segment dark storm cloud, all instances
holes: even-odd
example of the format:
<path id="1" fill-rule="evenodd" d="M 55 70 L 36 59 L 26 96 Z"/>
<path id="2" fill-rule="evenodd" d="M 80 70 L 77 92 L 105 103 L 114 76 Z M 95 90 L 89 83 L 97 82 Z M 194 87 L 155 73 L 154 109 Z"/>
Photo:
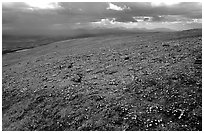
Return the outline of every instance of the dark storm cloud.
<path id="1" fill-rule="evenodd" d="M 149 21 L 149 18 L 144 18 L 143 22 L 144 21 Z"/>
<path id="2" fill-rule="evenodd" d="M 3 32 L 12 32 L 36 34 L 44 34 L 49 33 L 58 34 L 62 34 L 71 32 L 77 28 L 82 28 L 81 26 L 85 26 L 83 28 L 91 28 L 91 22 L 99 22 L 103 19 L 113 19 L 121 24 L 130 22 L 137 23 L 137 20 L 133 18 L 143 16 L 143 22 L 171 22 L 182 21 L 187 21 L 191 19 L 202 19 L 202 7 L 200 3 L 180 3 L 168 6 L 169 5 L 154 5 L 148 2 L 122 3 L 88 3 L 69 3 L 63 2 L 57 3 L 57 7 L 53 8 L 44 8 L 44 9 L 32 7 L 31 5 L 21 2 L 16 3 L 2 3 L 2 28 Z"/>
<path id="3" fill-rule="evenodd" d="M 134 16 L 148 16 L 165 15 L 182 15 L 186 17 L 193 18 L 201 18 L 202 16 L 202 7 L 200 3 L 192 2 L 186 2 L 180 3 L 173 5 L 167 6 L 169 5 L 162 5 L 154 6 L 153 4 L 145 2 L 142 2 L 138 3 L 113 3 L 119 6 L 126 5 L 131 8 L 131 10 L 127 10 L 126 13 L 126 14 L 130 14 Z"/>
<path id="4" fill-rule="evenodd" d="M 8 3 L 3 3 L 2 8 L 3 13 L 5 11 L 14 11 L 23 10 L 28 8 L 30 7 L 26 4 L 22 2 L 13 2 L 15 3 L 10 2 Z"/>
<path id="5" fill-rule="evenodd" d="M 89 2 L 83 2 L 77 3 L 69 2 L 71 3 L 67 2 L 60 2 L 59 4 L 63 9 L 61 13 L 72 13 L 76 15 L 82 14 L 95 15 L 100 15 L 102 13 L 106 12 L 107 10 L 106 8 L 108 7 L 108 3 L 101 3 L 95 2 L 97 3 L 91 2 L 93 3 Z"/>
<path id="6" fill-rule="evenodd" d="M 121 16 L 117 18 L 116 17 L 116 21 L 121 22 L 137 22 L 137 20 L 136 20 L 130 16 L 122 15 L 124 16 Z"/>
<path id="7" fill-rule="evenodd" d="M 153 16 L 151 21 L 158 22 L 165 21 L 165 17 L 159 16 Z"/>

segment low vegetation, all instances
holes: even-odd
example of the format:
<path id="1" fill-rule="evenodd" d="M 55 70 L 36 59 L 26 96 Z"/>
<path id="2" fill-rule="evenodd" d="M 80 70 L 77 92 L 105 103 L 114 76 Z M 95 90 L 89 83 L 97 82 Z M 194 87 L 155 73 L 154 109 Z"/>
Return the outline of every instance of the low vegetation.
<path id="1" fill-rule="evenodd" d="M 17 63 L 12 65 L 3 67 L 2 86 L 2 125 L 3 130 L 35 130 L 39 131 L 62 130 L 81 130 L 87 131 L 91 130 L 108 131 L 122 130 L 131 131 L 202 131 L 202 40 L 201 33 L 190 37 L 187 35 L 196 33 L 189 31 L 185 31 L 189 34 L 180 38 L 175 38 L 174 33 L 169 33 L 165 41 L 163 34 L 157 33 L 154 35 L 142 36 L 132 35 L 117 42 L 112 38 L 104 44 L 97 43 L 97 47 L 92 45 L 86 45 L 89 50 L 75 54 L 63 54 L 63 56 L 57 56 L 49 57 L 44 55 Z M 79 43 L 92 42 L 81 39 Z M 59 43 L 56 49 L 61 49 Z M 81 49 L 85 49 L 84 45 Z"/>

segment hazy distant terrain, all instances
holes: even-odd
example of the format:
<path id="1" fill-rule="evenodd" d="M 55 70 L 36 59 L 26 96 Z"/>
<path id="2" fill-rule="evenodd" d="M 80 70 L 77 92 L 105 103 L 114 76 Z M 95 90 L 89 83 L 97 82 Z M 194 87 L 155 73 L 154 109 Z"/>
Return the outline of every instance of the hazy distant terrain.
<path id="1" fill-rule="evenodd" d="M 131 30 L 117 28 L 103 29 L 99 29 L 78 29 L 72 33 L 61 35 L 57 35 L 53 36 L 45 35 L 38 36 L 30 35 L 21 35 L 7 34 L 3 34 L 2 39 L 2 53 L 4 54 L 13 52 L 24 49 L 28 49 L 43 45 L 62 40 L 74 39 L 78 38 L 82 38 L 100 36 L 117 35 L 138 34 L 142 34 L 146 32 L 159 32 L 157 31 L 164 32 L 171 31 L 173 30 L 163 28 L 159 29 L 150 30 L 144 29 L 131 29 Z"/>
<path id="2" fill-rule="evenodd" d="M 29 36 L 25 37 L 27 36 L 9 35 L 3 35 L 2 38 L 2 54 L 4 54 L 14 52 L 19 50 L 28 49 L 39 46 L 48 44 L 53 42 L 58 41 L 63 39 L 62 37 L 56 38 L 47 37 L 39 36 Z"/>
<path id="3" fill-rule="evenodd" d="M 78 37 L 68 40 L 63 40 L 67 38 L 54 38 L 46 39 L 38 37 L 36 38 L 10 38 L 6 36 L 3 37 L 2 80 L 2 129 L 5 130 L 93 130 L 132 130 L 134 131 L 159 130 L 163 131 L 184 130 L 202 131 L 202 29 L 195 29 L 186 31 L 174 32 L 146 32 L 123 34 L 115 34 L 92 36 L 90 35 Z M 12 52 L 12 50 L 28 49 L 26 48 L 32 48 L 26 51 Z M 9 51 L 10 49 L 10 54 L 3 54 Z M 50 42 L 61 40 L 61 41 L 52 43 Z"/>

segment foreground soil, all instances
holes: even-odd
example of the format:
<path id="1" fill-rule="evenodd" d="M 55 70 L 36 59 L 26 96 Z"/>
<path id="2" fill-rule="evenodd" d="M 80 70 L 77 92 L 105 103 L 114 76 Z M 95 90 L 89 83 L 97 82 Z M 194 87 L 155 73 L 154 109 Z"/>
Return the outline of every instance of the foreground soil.
<path id="1" fill-rule="evenodd" d="M 188 31 L 175 33 L 152 33 L 118 36 L 96 37 L 77 39 L 55 43 L 31 49 L 32 50 L 13 53 L 3 56 L 2 85 L 2 130 L 69 130 L 99 130 L 103 131 L 110 130 L 130 130 L 135 131 L 144 130 L 159 130 L 163 131 L 168 130 L 172 131 L 175 130 L 202 130 L 202 42 L 201 31 L 193 30 Z"/>

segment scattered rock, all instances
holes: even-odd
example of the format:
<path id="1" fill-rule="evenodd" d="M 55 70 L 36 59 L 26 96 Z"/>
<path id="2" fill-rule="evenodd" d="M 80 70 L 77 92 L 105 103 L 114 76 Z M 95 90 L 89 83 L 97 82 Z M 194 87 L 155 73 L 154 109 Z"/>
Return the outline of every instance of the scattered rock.
<path id="1" fill-rule="evenodd" d="M 72 78 L 71 76 L 71 81 L 78 83 L 81 83 L 82 79 L 82 74 L 75 74 Z"/>
<path id="2" fill-rule="evenodd" d="M 57 47 L 59 54 L 47 60 L 47 56 L 36 57 L 36 62 L 31 60 L 28 64 L 24 63 L 14 65 L 10 67 L 4 65 L 2 73 L 2 130 L 42 130 L 46 131 L 53 130 L 65 130 L 69 131 L 74 130 L 97 130 L 102 131 L 111 130 L 124 130 L 143 131 L 148 130 L 152 131 L 165 130 L 195 130 L 202 131 L 202 68 L 201 70 L 202 61 L 201 51 L 202 41 L 200 37 L 183 38 L 176 40 L 173 38 L 174 34 L 169 33 L 169 37 L 174 39 L 164 41 L 164 35 L 160 41 L 160 36 L 156 35 L 141 35 L 139 39 L 135 35 L 127 36 L 132 38 L 118 40 L 114 39 L 114 44 L 111 39 L 100 42 L 97 38 L 97 46 L 95 43 L 81 48 L 76 45 L 76 49 L 72 49 L 73 55 L 62 55 L 66 58 L 60 58 L 60 48 L 64 46 Z M 77 53 L 78 48 L 86 52 Z M 96 46 L 102 47 L 101 50 Z M 91 49 L 93 44 L 95 48 Z M 75 39 L 74 43 L 78 43 Z"/>

